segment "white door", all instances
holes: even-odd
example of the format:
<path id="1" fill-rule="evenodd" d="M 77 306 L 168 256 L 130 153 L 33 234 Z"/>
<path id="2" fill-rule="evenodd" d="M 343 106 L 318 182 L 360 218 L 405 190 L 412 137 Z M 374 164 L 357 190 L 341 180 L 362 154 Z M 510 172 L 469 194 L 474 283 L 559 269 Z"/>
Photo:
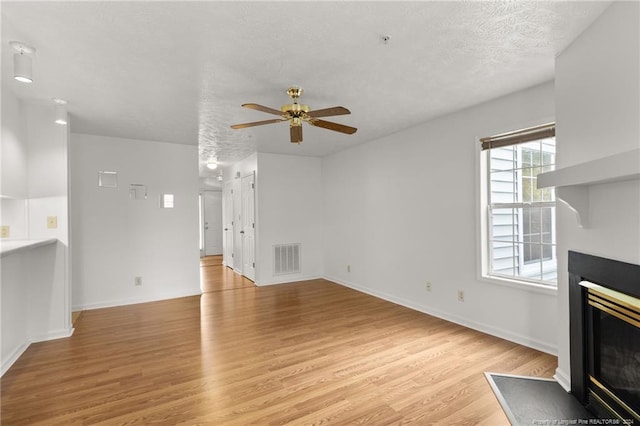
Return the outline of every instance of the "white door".
<path id="1" fill-rule="evenodd" d="M 222 193 L 217 191 L 203 191 L 203 198 L 204 235 L 204 250 L 206 256 L 215 255 L 219 255 L 223 253 L 222 209 Z"/>
<path id="2" fill-rule="evenodd" d="M 241 195 L 242 199 L 241 203 L 242 207 L 242 243 L 243 275 L 251 280 L 255 281 L 255 194 L 255 180 L 254 173 L 253 173 L 242 178 Z"/>
<path id="3" fill-rule="evenodd" d="M 240 274 L 243 274 L 242 249 L 242 226 L 241 203 L 241 179 L 233 179 L 232 186 L 233 212 L 233 256 L 233 270 Z"/>
<path id="4" fill-rule="evenodd" d="M 233 258 L 234 236 L 234 209 L 232 185 L 229 183 L 224 186 L 222 199 L 223 213 L 223 264 L 232 268 L 234 267 Z"/>

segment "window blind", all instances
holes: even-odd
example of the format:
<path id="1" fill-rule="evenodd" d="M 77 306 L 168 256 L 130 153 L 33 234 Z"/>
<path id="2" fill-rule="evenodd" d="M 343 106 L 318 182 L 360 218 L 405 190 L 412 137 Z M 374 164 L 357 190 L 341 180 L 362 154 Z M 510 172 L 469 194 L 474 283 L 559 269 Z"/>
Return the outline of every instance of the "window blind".
<path id="1" fill-rule="evenodd" d="M 555 123 L 548 123 L 542 125 L 520 130 L 482 138 L 480 139 L 482 150 L 502 147 L 514 145 L 555 136 Z"/>

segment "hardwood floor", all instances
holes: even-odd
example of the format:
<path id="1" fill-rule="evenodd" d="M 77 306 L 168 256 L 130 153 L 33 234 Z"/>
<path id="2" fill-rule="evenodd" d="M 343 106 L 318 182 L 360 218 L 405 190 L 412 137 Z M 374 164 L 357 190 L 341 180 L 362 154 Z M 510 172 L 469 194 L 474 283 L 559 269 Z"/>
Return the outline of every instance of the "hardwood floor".
<path id="1" fill-rule="evenodd" d="M 246 287 L 254 287 L 255 285 L 252 281 L 236 273 L 232 269 L 222 265 L 222 256 L 207 256 L 200 259 L 201 276 L 200 276 L 202 289 L 204 293 L 211 292 L 229 290 Z"/>
<path id="2" fill-rule="evenodd" d="M 402 424 L 461 424 L 504 425 L 509 424 L 483 375 L 484 371 L 551 377 L 557 364 L 555 357 L 386 302 L 324 280 L 317 280 L 266 287 L 247 286 L 190 297 L 151 303 L 85 311 L 79 319 L 73 337 L 32 345 L 4 376 L 1 385 L 1 425 L 138 424 L 235 425 L 252 424 L 364 424 L 375 425 Z"/>

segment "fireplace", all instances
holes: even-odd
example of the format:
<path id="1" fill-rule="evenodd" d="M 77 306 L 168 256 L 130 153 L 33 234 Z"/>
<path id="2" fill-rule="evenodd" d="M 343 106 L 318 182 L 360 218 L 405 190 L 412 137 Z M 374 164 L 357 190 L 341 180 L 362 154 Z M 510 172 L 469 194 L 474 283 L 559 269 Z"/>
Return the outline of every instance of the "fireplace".
<path id="1" fill-rule="evenodd" d="M 614 419 L 619 422 L 640 424 L 640 266 L 569 251 L 570 340 L 571 392 L 587 408 L 602 419 Z"/>

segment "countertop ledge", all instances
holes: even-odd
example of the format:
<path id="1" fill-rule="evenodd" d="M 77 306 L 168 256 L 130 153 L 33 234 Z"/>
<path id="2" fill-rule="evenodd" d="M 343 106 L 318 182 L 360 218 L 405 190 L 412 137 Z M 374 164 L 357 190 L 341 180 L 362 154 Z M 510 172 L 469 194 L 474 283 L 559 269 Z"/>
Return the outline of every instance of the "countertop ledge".
<path id="1" fill-rule="evenodd" d="M 0 257 L 4 257 L 24 250 L 28 250 L 43 246 L 53 244 L 59 240 L 55 238 L 48 239 L 34 239 L 12 240 L 0 240 Z"/>

